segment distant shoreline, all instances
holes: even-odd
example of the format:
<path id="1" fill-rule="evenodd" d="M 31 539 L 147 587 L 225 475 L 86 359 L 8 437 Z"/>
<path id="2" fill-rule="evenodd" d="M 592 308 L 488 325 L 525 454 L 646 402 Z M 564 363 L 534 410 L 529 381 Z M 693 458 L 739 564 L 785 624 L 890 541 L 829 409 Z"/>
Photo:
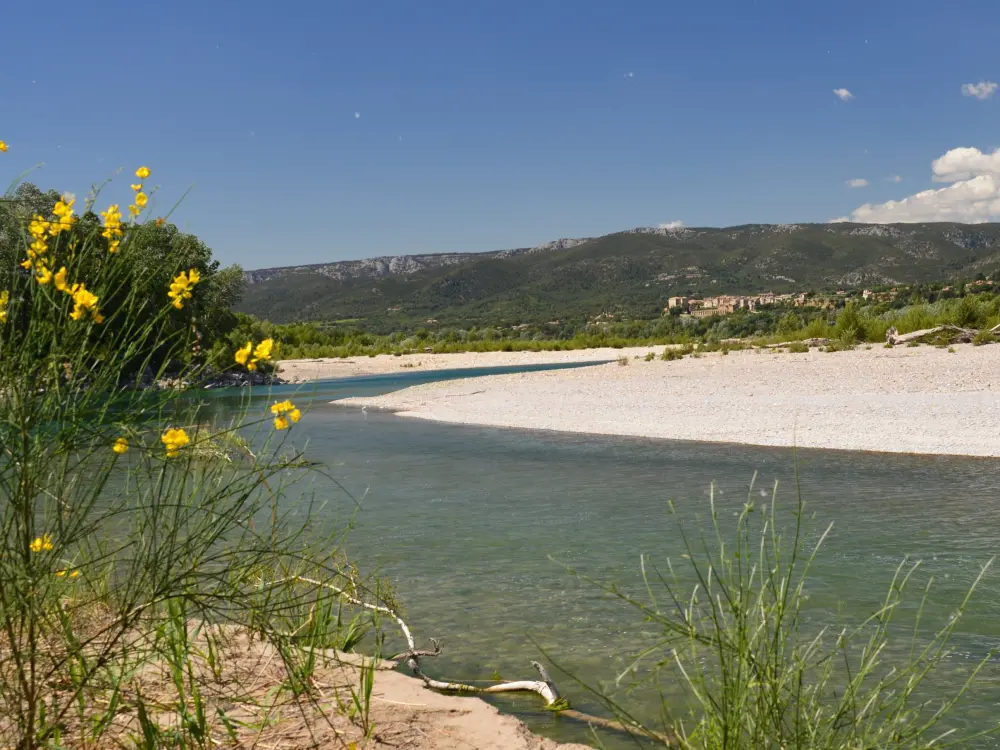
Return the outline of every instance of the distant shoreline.
<path id="1" fill-rule="evenodd" d="M 670 362 L 641 359 L 646 352 L 661 353 L 663 346 L 611 351 L 614 355 L 629 357 L 629 365 L 608 364 L 591 368 L 494 376 L 419 385 L 379 397 L 344 399 L 336 404 L 391 410 L 401 416 L 460 424 L 752 445 L 927 455 L 1000 457 L 1000 345 L 981 346 L 959 345 L 952 351 L 930 347 L 860 348 L 828 354 L 815 349 L 804 355 L 768 351 L 733 351 L 727 356 L 716 353 Z M 475 357 L 468 366 L 504 365 L 491 354 L 438 356 Z M 582 355 L 586 352 L 548 352 L 552 355 Z M 462 366 L 453 358 L 448 367 Z"/>
<path id="2" fill-rule="evenodd" d="M 605 348 L 550 351 L 541 351 L 434 353 L 419 353 L 397 356 L 385 354 L 372 357 L 362 355 L 348 358 L 322 358 L 282 360 L 278 362 L 278 374 L 285 382 L 294 384 L 332 378 L 484 367 L 566 363 L 606 362 L 622 356 L 643 356 L 649 351 L 662 352 L 664 345 L 651 347 Z"/>

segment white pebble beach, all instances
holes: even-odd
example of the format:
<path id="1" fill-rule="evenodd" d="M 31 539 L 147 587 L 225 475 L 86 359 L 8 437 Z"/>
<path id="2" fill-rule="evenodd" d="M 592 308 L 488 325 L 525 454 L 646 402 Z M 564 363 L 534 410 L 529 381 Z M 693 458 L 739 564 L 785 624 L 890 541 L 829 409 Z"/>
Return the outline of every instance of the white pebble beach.
<path id="1" fill-rule="evenodd" d="M 635 359 L 653 350 L 658 356 L 664 347 L 536 353 L 498 353 L 380 357 L 368 361 L 370 373 L 398 370 L 404 361 L 420 360 L 422 369 L 597 360 L 628 356 L 628 367 L 613 363 L 578 369 L 500 375 L 419 385 L 378 397 L 345 399 L 335 404 L 392 410 L 401 416 L 461 424 L 760 445 L 927 454 L 1000 456 L 1000 345 L 957 345 L 953 351 L 926 346 L 886 348 L 876 346 L 841 352 L 778 353 L 771 350 L 735 351 L 669 361 Z M 316 377 L 335 377 L 328 369 Z"/>

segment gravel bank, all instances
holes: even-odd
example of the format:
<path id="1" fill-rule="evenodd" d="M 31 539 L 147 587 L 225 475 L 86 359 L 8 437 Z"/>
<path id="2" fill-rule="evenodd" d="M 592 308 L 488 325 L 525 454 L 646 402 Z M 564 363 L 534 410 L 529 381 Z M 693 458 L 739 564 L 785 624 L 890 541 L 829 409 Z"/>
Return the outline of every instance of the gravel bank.
<path id="1" fill-rule="evenodd" d="M 525 352 L 475 352 L 444 354 L 413 354 L 400 356 L 382 355 L 371 357 L 302 359 L 284 360 L 279 363 L 279 375 L 290 383 L 302 383 L 321 379 L 401 372 L 427 371 L 446 369 L 581 362 L 596 362 L 614 360 L 623 355 L 632 356 L 652 350 L 659 352 L 665 347 L 615 349 L 605 348 L 565 351 Z"/>
<path id="2" fill-rule="evenodd" d="M 1000 345 L 976 347 L 957 345 L 955 353 L 929 347 L 874 348 L 828 354 L 815 350 L 802 354 L 747 351 L 707 355 L 670 362 L 631 360 L 628 367 L 610 364 L 575 370 L 495 376 L 417 386 L 381 397 L 338 401 L 342 405 L 392 409 L 404 416 L 466 424 L 763 445 L 910 453 L 1000 456 Z M 631 356 L 649 349 L 631 350 Z"/>

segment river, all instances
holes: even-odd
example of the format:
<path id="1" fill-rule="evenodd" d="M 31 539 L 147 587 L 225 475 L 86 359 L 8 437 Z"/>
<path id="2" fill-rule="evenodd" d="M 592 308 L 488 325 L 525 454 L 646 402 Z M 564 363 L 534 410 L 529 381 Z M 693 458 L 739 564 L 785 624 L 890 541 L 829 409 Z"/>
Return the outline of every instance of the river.
<path id="1" fill-rule="evenodd" d="M 696 518 L 707 519 L 710 483 L 723 524 L 734 519 L 749 497 L 759 504 L 769 504 L 776 481 L 778 508 L 795 508 L 796 474 L 811 522 L 804 545 L 813 545 L 828 523 L 834 524 L 810 576 L 808 620 L 819 623 L 858 623 L 877 609 L 900 562 L 907 557 L 924 561 L 917 582 L 935 577 L 926 622 L 942 623 L 1000 544 L 1000 464 L 993 460 L 784 449 L 458 426 L 404 418 L 330 405 L 330 399 L 384 392 L 411 384 L 493 371 L 480 369 L 466 373 L 444 371 L 277 387 L 269 398 L 291 398 L 308 410 L 291 435 L 309 458 L 326 464 L 335 482 L 317 478 L 315 493 L 330 501 L 331 517 L 354 506 L 345 493 L 364 500 L 347 542 L 349 554 L 364 567 L 376 567 L 391 579 L 417 639 L 441 638 L 444 654 L 426 666 L 433 675 L 456 680 L 489 680 L 495 670 L 506 679 L 532 678 L 530 663 L 543 649 L 561 666 L 592 684 L 611 679 L 655 632 L 638 613 L 571 575 L 559 562 L 639 594 L 640 553 L 661 564 L 684 552 L 668 503 L 673 501 L 688 531 L 696 531 Z M 985 577 L 955 639 L 955 651 L 927 684 L 932 693 L 943 694 L 959 686 L 969 667 L 1000 644 L 1000 570 Z M 587 741 L 586 729 L 541 709 L 534 696 L 506 696 L 493 702 L 525 720 L 534 731 L 562 740 Z M 958 707 L 956 727 L 981 729 L 1000 714 L 1000 664 L 989 663 L 973 695 Z M 599 703 L 571 679 L 556 671 L 554 677 L 575 707 L 601 713 Z M 640 716 L 655 716 L 657 702 L 640 694 L 631 705 Z M 909 640 L 895 645 L 889 657 L 906 656 Z M 981 741 L 976 747 L 995 747 L 993 739 Z M 908 600 L 916 607 L 920 585 Z"/>

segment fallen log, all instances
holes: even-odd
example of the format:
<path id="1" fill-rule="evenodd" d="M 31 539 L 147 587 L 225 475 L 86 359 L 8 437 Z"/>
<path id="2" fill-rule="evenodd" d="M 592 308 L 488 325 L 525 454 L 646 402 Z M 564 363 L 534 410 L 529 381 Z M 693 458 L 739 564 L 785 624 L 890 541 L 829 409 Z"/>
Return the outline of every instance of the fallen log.
<path id="1" fill-rule="evenodd" d="M 532 692 L 538 694 L 548 707 L 565 717 L 584 722 L 588 724 L 631 734 L 639 734 L 659 741 L 672 748 L 679 744 L 673 736 L 648 729 L 640 725 L 610 719 L 574 710 L 560 694 L 556 685 L 543 665 L 536 661 L 530 662 L 537 671 L 542 680 L 527 680 L 501 683 L 484 687 L 460 683 L 437 680 L 428 676 L 422 670 L 418 659 L 423 656 L 434 657 L 441 653 L 440 643 L 431 638 L 432 650 L 417 649 L 410 629 L 402 618 L 391 608 L 366 602 L 357 598 L 343 588 L 332 584 L 301 576 L 292 576 L 272 583 L 282 583 L 290 580 L 323 588 L 334 592 L 351 604 L 389 616 L 399 625 L 409 649 L 384 660 L 397 665 L 405 661 L 415 676 L 419 677 L 428 688 L 441 691 L 477 694 L 491 694 L 509 692 Z"/>
<path id="2" fill-rule="evenodd" d="M 886 332 L 886 342 L 891 345 L 904 344 L 945 333 L 952 333 L 948 338 L 948 343 L 970 343 L 979 331 L 951 325 L 942 325 L 932 328 L 924 329 L 905 334 L 899 334 L 893 326 Z"/>
<path id="3" fill-rule="evenodd" d="M 826 338 L 809 338 L 798 341 L 791 341 L 766 345 L 765 348 L 784 348 L 794 344 L 804 344 L 810 347 L 819 347 L 828 345 L 830 343 L 830 339 Z"/>

